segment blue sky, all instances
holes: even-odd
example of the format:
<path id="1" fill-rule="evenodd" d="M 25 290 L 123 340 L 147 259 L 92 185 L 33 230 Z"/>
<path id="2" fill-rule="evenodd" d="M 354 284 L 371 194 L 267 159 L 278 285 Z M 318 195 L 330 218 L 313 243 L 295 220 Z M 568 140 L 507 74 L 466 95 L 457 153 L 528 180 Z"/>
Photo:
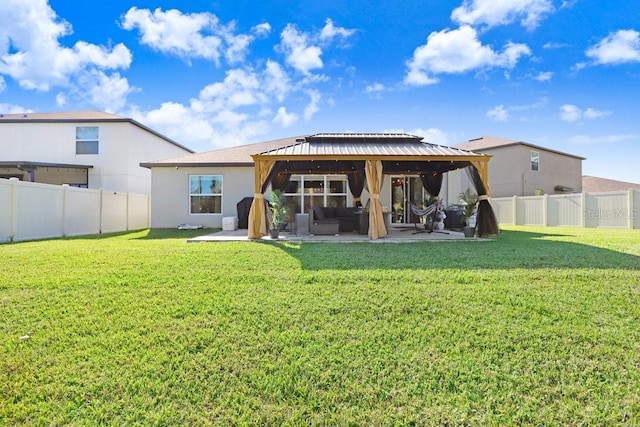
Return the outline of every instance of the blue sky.
<path id="1" fill-rule="evenodd" d="M 0 5 L 0 112 L 55 111 L 97 109 L 132 117 L 197 151 L 316 132 L 376 132 L 399 131 L 422 135 L 427 141 L 449 146 L 484 134 L 520 140 L 586 157 L 582 173 L 640 183 L 640 112 L 640 2 L 633 0 L 600 1 L 596 0 L 408 0 L 308 2 L 288 0 L 137 1 L 1 0 Z"/>

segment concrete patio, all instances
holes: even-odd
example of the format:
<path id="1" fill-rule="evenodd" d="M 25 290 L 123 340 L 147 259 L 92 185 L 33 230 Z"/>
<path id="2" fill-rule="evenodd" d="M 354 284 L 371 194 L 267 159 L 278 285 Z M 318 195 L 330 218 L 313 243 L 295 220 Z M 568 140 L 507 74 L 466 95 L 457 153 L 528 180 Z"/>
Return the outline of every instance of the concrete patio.
<path id="1" fill-rule="evenodd" d="M 282 231 L 278 239 L 272 239 L 268 236 L 262 237 L 261 241 L 298 242 L 320 242 L 343 243 L 365 242 L 376 243 L 406 243 L 426 241 L 442 242 L 459 241 L 489 241 L 492 239 L 469 238 L 465 238 L 462 232 L 447 230 L 429 233 L 424 232 L 420 233 L 415 233 L 415 228 L 402 228 L 390 227 L 388 235 L 383 238 L 372 240 L 365 234 L 360 234 L 353 232 L 346 232 L 335 235 L 315 235 L 298 233 L 298 234 Z M 246 228 L 232 231 L 221 231 L 189 239 L 188 242 L 213 242 L 236 241 L 249 241 Z"/>

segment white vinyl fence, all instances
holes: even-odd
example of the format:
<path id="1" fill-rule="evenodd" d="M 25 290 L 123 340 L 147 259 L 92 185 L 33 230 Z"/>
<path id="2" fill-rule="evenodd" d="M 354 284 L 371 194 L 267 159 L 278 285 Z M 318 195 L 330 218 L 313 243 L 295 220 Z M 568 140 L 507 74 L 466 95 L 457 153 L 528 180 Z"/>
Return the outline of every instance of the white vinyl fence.
<path id="1" fill-rule="evenodd" d="M 14 178 L 9 180 L 0 179 L 0 242 L 32 240 L 144 229 L 149 227 L 150 218 L 149 195 L 122 193 L 99 189 L 85 189 L 72 187 L 26 182 Z"/>
<path id="2" fill-rule="evenodd" d="M 549 226 L 578 227 L 595 228 L 599 227 L 620 228 L 640 228 L 640 191 L 631 189 L 622 191 L 533 196 L 517 196 L 491 199 L 491 204 L 496 214 L 499 224 Z"/>

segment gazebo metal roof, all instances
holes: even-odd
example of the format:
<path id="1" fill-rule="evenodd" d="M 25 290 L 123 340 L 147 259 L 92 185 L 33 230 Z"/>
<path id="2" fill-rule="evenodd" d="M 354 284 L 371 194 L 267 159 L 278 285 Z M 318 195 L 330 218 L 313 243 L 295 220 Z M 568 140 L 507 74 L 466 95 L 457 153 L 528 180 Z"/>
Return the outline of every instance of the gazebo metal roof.
<path id="1" fill-rule="evenodd" d="M 386 158 L 400 160 L 414 160 L 434 157 L 440 160 L 465 160 L 478 159 L 486 155 L 456 148 L 423 142 L 421 137 L 407 134 L 341 133 L 321 133 L 297 139 L 295 144 L 277 148 L 254 155 L 259 158 L 263 156 L 274 159 L 306 160 L 324 158 L 339 159 L 359 159 Z"/>

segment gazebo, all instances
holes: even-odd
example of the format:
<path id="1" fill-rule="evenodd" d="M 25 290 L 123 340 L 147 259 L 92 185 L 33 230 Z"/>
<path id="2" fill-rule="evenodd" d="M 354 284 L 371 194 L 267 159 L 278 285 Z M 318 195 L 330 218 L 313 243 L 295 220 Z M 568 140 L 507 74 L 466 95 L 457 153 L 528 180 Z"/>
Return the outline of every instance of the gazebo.
<path id="1" fill-rule="evenodd" d="M 249 239 L 257 239 L 267 234 L 264 194 L 269 184 L 275 189 L 284 189 L 291 174 L 346 174 L 353 200 L 358 202 L 366 182 L 370 196 L 369 223 L 368 235 L 372 240 L 386 236 L 387 232 L 384 222 L 380 196 L 383 174 L 418 174 L 426 191 L 433 197 L 439 197 L 443 174 L 453 170 L 466 168 L 479 196 L 477 215 L 478 235 L 484 238 L 498 233 L 496 218 L 489 203 L 488 166 L 490 155 L 424 142 L 422 137 L 399 133 L 321 133 L 296 139 L 295 144 L 252 155 L 255 167 L 255 192 L 249 215 L 248 234 Z"/>

